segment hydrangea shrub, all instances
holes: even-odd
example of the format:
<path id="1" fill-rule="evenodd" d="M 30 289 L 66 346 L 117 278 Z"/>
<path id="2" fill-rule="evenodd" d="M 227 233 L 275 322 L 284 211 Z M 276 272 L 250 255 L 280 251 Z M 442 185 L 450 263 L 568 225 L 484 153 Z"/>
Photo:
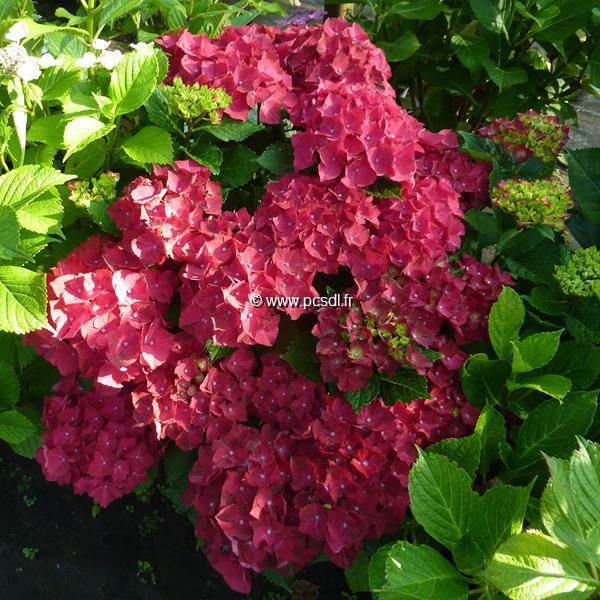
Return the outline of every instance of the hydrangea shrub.
<path id="1" fill-rule="evenodd" d="M 278 126 L 284 113 L 293 127 L 294 171 L 267 185 L 256 211 L 223 209 L 223 190 L 206 167 L 186 159 L 134 180 L 108 210 L 122 237 L 93 237 L 56 265 L 48 279 L 50 331 L 38 331 L 28 339 L 65 377 L 53 396 L 46 399 L 44 444 L 37 456 L 48 479 L 70 484 L 105 505 L 131 490 L 158 461 L 167 443 L 198 453 L 183 500 L 196 509 L 196 532 L 210 561 L 235 590 L 250 591 L 250 573 L 273 569 L 289 575 L 323 553 L 342 568 L 351 566 L 363 540 L 398 530 L 407 506 L 407 475 L 419 445 L 470 432 L 478 414 L 460 392 L 459 372 L 467 356 L 460 346 L 486 337 L 489 309 L 511 277 L 460 252 L 465 210 L 485 200 L 489 168 L 459 152 L 453 132 L 431 133 L 396 103 L 386 59 L 358 25 L 331 19 L 321 26 L 227 28 L 216 40 L 184 32 L 164 36 L 161 42 L 171 57 L 168 79 L 190 85 L 190 111 L 196 111 L 194 97 L 204 89 L 211 102 L 225 92 L 232 100 L 214 109 L 234 120 L 244 120 L 256 108 L 259 122 Z M 320 278 L 343 274 L 352 306 L 332 309 L 255 307 L 250 297 L 320 297 Z M 295 372 L 277 347 L 287 323 L 305 324 L 315 338 L 320 382 Z M 424 385 L 401 402 L 397 390 L 416 378 Z M 206 350 L 223 345 L 234 350 L 227 358 L 214 358 Z M 347 398 L 368 389 L 375 392 L 352 408 Z M 383 194 L 371 186 L 388 179 L 397 189 Z M 92 379 L 93 392 L 82 393 L 76 379 Z M 211 95 L 201 85 L 224 91 Z"/>

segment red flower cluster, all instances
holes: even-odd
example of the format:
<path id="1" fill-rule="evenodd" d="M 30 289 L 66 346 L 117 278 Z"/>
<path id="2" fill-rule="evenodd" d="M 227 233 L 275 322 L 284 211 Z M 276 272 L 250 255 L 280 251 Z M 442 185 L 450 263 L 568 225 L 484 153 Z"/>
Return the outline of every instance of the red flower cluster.
<path id="1" fill-rule="evenodd" d="M 229 28 L 216 41 L 185 32 L 162 39 L 171 56 L 170 76 L 223 87 L 234 99 L 227 114 L 240 120 L 256 105 L 262 122 L 278 123 L 282 107 L 299 130 L 292 139 L 298 171 L 318 161 L 318 177 L 295 173 L 269 185 L 254 215 L 245 210 L 222 212 L 221 190 L 207 169 L 191 161 L 178 161 L 173 168 L 156 167 L 153 176 L 134 180 L 109 212 L 124 235 L 120 241 L 92 238 L 57 265 L 48 280 L 52 332 L 39 332 L 29 337 L 37 348 L 70 381 L 77 376 L 94 379 L 95 392 L 85 395 L 63 385 L 46 401 L 44 446 L 37 455 L 49 478 L 74 485 L 105 503 L 131 489 L 157 457 L 156 440 L 169 438 L 184 450 L 199 449 L 186 498 L 198 512 L 197 532 L 212 563 L 237 590 L 249 591 L 249 572 L 272 568 L 285 572 L 297 570 L 322 551 L 342 567 L 350 565 L 364 537 L 376 537 L 397 528 L 407 505 L 406 478 L 417 445 L 468 432 L 477 415 L 460 394 L 456 375 L 466 357 L 458 345 L 485 337 L 488 310 L 509 277 L 471 257 L 449 259 L 461 246 L 464 207 L 480 202 L 487 185 L 487 169 L 459 152 L 453 132 L 430 133 L 395 103 L 385 58 L 358 26 L 333 19 L 322 26 L 289 28 L 251 27 Z M 281 317 L 299 318 L 305 309 L 253 307 L 249 296 L 319 296 L 317 277 L 342 273 L 352 277 L 352 310 L 322 309 L 313 329 L 323 378 L 344 390 L 359 390 L 376 371 L 393 374 L 406 362 L 428 377 L 431 398 L 389 408 L 378 399 L 356 414 L 342 397 L 297 375 L 275 354 L 264 355 L 258 364 L 248 345 L 273 346 L 278 337 Z M 363 190 L 380 176 L 402 183 L 402 190 L 383 198 Z M 238 348 L 229 358 L 210 366 L 204 348 L 207 341 Z M 141 461 L 121 439 L 145 441 L 151 460 Z M 100 451 L 107 431 L 116 442 L 109 457 Z M 63 430 L 67 420 L 76 441 L 71 448 Z"/>
<path id="2" fill-rule="evenodd" d="M 323 387 L 295 374 L 285 362 L 273 354 L 263 355 L 258 366 L 252 353 L 245 349 L 239 349 L 209 372 L 201 387 L 211 396 L 210 421 L 206 441 L 199 449 L 198 458 L 190 474 L 190 485 L 184 497 L 197 511 L 196 534 L 205 541 L 204 550 L 213 565 L 235 589 L 246 592 L 250 590 L 249 572 L 276 569 L 287 574 L 294 573 L 323 551 L 337 566 L 351 567 L 364 537 L 379 537 L 394 530 L 408 506 L 407 475 L 416 454 L 414 445 L 437 440 L 444 436 L 464 434 L 476 417 L 473 408 L 460 415 L 462 400 L 455 404 L 450 397 L 437 402 L 441 408 L 432 409 L 422 401 L 390 408 L 376 400 L 356 415 L 344 398 L 327 396 Z M 259 428 L 248 427 L 245 422 L 256 418 L 261 424 Z"/>
<path id="3" fill-rule="evenodd" d="M 157 466 L 162 453 L 153 432 L 147 428 L 138 426 L 132 416 L 133 408 L 128 394 L 105 397 L 96 392 L 85 392 L 68 377 L 55 390 L 58 395 L 51 396 L 45 399 L 43 419 L 48 431 L 42 435 L 44 444 L 38 451 L 36 457 L 47 480 L 72 485 L 76 494 L 86 493 L 104 507 L 113 501 L 133 491 L 134 487 L 147 479 L 149 469 Z"/>

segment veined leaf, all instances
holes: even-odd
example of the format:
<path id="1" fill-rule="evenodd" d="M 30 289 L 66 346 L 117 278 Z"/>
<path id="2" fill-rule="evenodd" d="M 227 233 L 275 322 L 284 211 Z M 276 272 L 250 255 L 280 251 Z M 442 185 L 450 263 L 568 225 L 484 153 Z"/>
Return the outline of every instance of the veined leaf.
<path id="1" fill-rule="evenodd" d="M 516 373 L 522 373 L 531 371 L 544 366 L 552 360 L 558 348 L 561 336 L 564 330 L 561 329 L 553 332 L 546 332 L 534 334 L 518 342 L 513 342 L 513 359 L 512 370 Z"/>
<path id="2" fill-rule="evenodd" d="M 60 185 L 74 178 L 74 175 L 66 175 L 53 168 L 34 165 L 28 165 L 11 170 L 0 177 L 0 206 L 9 206 L 16 210 L 25 205 L 41 195 L 50 188 Z"/>
<path id="3" fill-rule="evenodd" d="M 101 3 L 101 6 L 98 19 L 98 27 L 101 29 L 108 25 L 112 24 L 116 20 L 128 15 L 129 13 L 140 9 L 141 4 L 139 0 L 109 0 Z"/>
<path id="4" fill-rule="evenodd" d="M 512 353 L 512 342 L 518 340 L 519 331 L 524 321 L 525 315 L 525 311 L 523 303 L 518 294 L 511 288 L 505 287 L 496 302 L 492 307 L 490 312 L 488 328 L 491 342 L 497 355 L 504 360 L 508 360 Z"/>
<path id="5" fill-rule="evenodd" d="M 19 248 L 20 241 L 19 226 L 16 213 L 13 209 L 6 206 L 0 206 L 0 259 L 6 260 L 10 260 L 20 255 Z"/>
<path id="6" fill-rule="evenodd" d="M 134 135 L 123 142 L 121 147 L 128 156 L 137 163 L 145 164 L 154 163 L 162 165 L 172 163 L 174 157 L 171 137 L 168 132 L 161 128 L 153 126 L 146 126 Z"/>
<path id="7" fill-rule="evenodd" d="M 70 156 L 83 149 L 93 142 L 103 137 L 116 127 L 112 124 L 106 124 L 96 118 L 88 116 L 80 116 L 67 123 L 64 134 L 64 144 L 67 150 L 62 162 L 66 162 Z"/>
<path id="8" fill-rule="evenodd" d="M 48 192 L 17 211 L 18 224 L 23 228 L 36 233 L 45 234 L 57 234 L 61 232 L 61 226 L 64 209 L 61 201 L 59 195 Z"/>
<path id="9" fill-rule="evenodd" d="M 7 266 L 0 266 L 0 331 L 12 332 L 22 334 L 46 326 L 46 275 L 19 267 Z"/>
<path id="10" fill-rule="evenodd" d="M 0 362 L 0 410 L 12 409 L 19 400 L 20 390 L 20 383 L 13 367 L 5 362 Z"/>
<path id="11" fill-rule="evenodd" d="M 23 442 L 26 439 L 37 429 L 34 423 L 22 414 L 14 410 L 0 412 L 0 439 L 12 444 Z"/>

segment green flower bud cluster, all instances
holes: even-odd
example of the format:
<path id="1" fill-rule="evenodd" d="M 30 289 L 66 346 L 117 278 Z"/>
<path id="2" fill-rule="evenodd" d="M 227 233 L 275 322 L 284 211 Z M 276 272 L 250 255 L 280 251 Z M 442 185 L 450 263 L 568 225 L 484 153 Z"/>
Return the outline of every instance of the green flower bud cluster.
<path id="1" fill-rule="evenodd" d="M 231 97 L 223 90 L 219 88 L 214 88 L 196 83 L 189 85 L 185 84 L 181 78 L 175 78 L 172 85 L 164 87 L 172 112 L 181 116 L 186 122 L 200 119 L 209 121 L 213 124 L 220 123 L 223 110 L 227 108 L 231 102 Z"/>
<path id="2" fill-rule="evenodd" d="M 560 120 L 557 116 L 541 114 L 531 110 L 525 113 L 518 113 L 516 118 L 512 120 L 501 118 L 496 119 L 489 125 L 479 130 L 480 135 L 489 138 L 497 144 L 502 146 L 518 162 L 523 162 L 531 157 L 535 157 L 545 162 L 553 162 L 560 153 L 567 139 L 569 130 L 567 126 L 561 125 Z"/>
<path id="3" fill-rule="evenodd" d="M 600 299 L 600 251 L 595 247 L 579 248 L 571 255 L 570 260 L 567 266 L 556 266 L 555 277 L 558 282 L 563 293 L 567 295 L 588 297 L 595 296 Z"/>
<path id="4" fill-rule="evenodd" d="M 98 178 L 93 178 L 89 181 L 80 180 L 67 184 L 71 191 L 70 198 L 77 207 L 89 209 L 93 202 L 112 202 L 116 197 L 116 186 L 120 177 L 118 173 L 108 172 L 100 174 Z"/>
<path id="5" fill-rule="evenodd" d="M 504 211 L 514 216 L 519 227 L 528 227 L 541 224 L 546 225 L 557 231 L 563 231 L 565 227 L 565 221 L 568 217 L 567 211 L 574 205 L 569 188 L 556 177 L 532 181 L 513 179 L 501 181 L 492 192 L 491 200 Z"/>

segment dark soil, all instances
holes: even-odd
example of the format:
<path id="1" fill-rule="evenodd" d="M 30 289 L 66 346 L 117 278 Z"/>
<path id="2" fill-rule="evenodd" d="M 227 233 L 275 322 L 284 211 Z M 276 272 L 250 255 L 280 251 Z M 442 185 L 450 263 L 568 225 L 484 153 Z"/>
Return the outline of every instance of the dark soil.
<path id="1" fill-rule="evenodd" d="M 93 518 L 91 513 L 92 503 L 89 498 L 75 496 L 71 489 L 44 481 L 38 463 L 14 455 L 5 445 L 0 445 L 0 599 L 5 600 L 151 600 L 240 600 L 247 597 L 231 591 L 197 549 L 192 525 L 186 518 L 175 513 L 166 499 L 156 492 L 147 504 L 132 496 L 119 500 Z M 293 598 L 299 600 L 336 600 L 349 597 L 342 571 L 325 562 L 312 566 L 302 573 Z M 255 600 L 285 600 L 291 596 L 260 577 L 256 577 L 251 598 Z"/>

